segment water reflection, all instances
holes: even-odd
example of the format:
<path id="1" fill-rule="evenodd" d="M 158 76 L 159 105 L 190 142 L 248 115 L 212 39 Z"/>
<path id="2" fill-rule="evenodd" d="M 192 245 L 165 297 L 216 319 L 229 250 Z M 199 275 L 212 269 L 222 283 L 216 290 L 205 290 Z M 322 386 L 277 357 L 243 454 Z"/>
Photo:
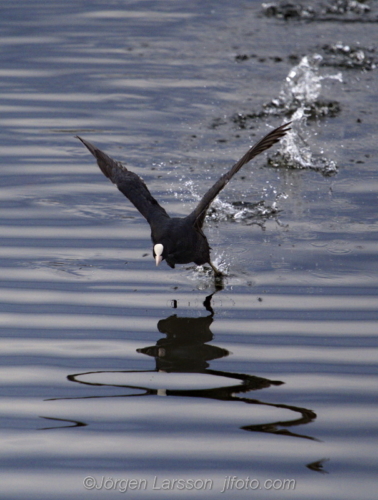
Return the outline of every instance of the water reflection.
<path id="1" fill-rule="evenodd" d="M 41 418 L 58 422 L 67 422 L 69 425 L 46 427 L 38 429 L 38 430 L 42 430 L 59 429 L 65 428 L 80 427 L 84 427 L 89 425 L 85 423 L 80 421 L 67 419 L 56 418 L 52 417 L 40 416 L 40 418 Z"/>
<path id="2" fill-rule="evenodd" d="M 327 472 L 324 468 L 323 469 L 324 463 L 329 461 L 329 459 L 325 458 L 324 458 L 317 461 L 307 464 L 306 467 L 311 470 L 324 474 L 328 474 L 328 470 Z"/>
<path id="3" fill-rule="evenodd" d="M 240 427 L 242 430 L 303 438 L 313 440 L 317 439 L 308 435 L 295 432 L 288 429 L 312 422 L 316 417 L 315 413 L 307 408 L 277 403 L 271 403 L 241 395 L 252 391 L 256 391 L 283 384 L 284 382 L 246 374 L 215 370 L 209 367 L 211 361 L 228 356 L 230 352 L 223 348 L 209 344 L 213 339 L 213 334 L 210 328 L 214 320 L 214 312 L 211 305 L 212 294 L 205 299 L 204 306 L 210 314 L 206 316 L 194 317 L 179 317 L 175 314 L 159 321 L 157 325 L 159 332 L 165 335 L 152 346 L 147 346 L 137 350 L 138 353 L 155 358 L 155 369 L 151 370 L 94 371 L 72 374 L 67 377 L 69 381 L 95 388 L 114 387 L 127 389 L 126 393 L 107 395 L 96 395 L 74 398 L 56 398 L 52 399 L 92 399 L 151 396 L 161 396 L 195 398 L 203 398 L 211 400 L 236 402 L 288 410 L 296 415 L 294 419 L 270 422 L 254 425 L 247 425 Z M 190 376 L 182 378 L 177 374 L 201 374 L 199 378 Z M 77 426 L 77 421 L 68 421 Z M 214 386 L 214 379 L 218 385 Z M 144 384 L 148 380 L 148 385 Z"/>

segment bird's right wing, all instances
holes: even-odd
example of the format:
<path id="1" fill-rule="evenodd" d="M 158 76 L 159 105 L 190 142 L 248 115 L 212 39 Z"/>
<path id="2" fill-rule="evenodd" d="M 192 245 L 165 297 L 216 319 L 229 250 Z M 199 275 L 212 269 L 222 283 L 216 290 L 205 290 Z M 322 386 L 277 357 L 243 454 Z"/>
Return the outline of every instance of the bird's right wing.
<path id="1" fill-rule="evenodd" d="M 151 194 L 143 180 L 136 174 L 130 171 L 124 166 L 120 162 L 116 162 L 100 150 L 87 141 L 78 136 L 75 136 L 81 141 L 97 160 L 98 165 L 105 176 L 109 178 L 118 188 L 133 204 L 137 209 L 147 220 L 151 225 L 151 222 L 160 216 L 167 218 L 169 217 L 164 208 L 160 206 L 156 200 Z"/>
<path id="2" fill-rule="evenodd" d="M 280 140 L 290 129 L 290 122 L 289 122 L 273 130 L 251 148 L 246 153 L 228 172 L 221 176 L 219 180 L 206 192 L 193 212 L 188 216 L 197 227 L 202 227 L 203 222 L 206 215 L 207 210 L 214 199 L 230 180 L 241 168 L 244 165 L 250 161 L 256 156 L 268 149 Z"/>

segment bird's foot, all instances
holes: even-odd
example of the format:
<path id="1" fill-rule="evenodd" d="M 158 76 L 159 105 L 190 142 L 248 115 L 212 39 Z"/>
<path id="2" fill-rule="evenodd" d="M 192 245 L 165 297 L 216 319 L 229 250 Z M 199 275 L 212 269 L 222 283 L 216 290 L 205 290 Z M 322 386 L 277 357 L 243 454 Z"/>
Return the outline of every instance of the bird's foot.
<path id="1" fill-rule="evenodd" d="M 211 262 L 209 262 L 210 265 L 214 273 L 215 277 L 223 277 L 223 273 L 217 269 L 213 263 Z"/>

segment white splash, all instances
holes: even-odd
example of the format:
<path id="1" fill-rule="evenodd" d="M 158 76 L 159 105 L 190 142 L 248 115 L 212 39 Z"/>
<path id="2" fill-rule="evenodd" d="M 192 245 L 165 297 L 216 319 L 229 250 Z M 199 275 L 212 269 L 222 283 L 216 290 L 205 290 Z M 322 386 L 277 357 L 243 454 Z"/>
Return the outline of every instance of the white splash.
<path id="1" fill-rule="evenodd" d="M 317 102 L 322 88 L 322 80 L 331 79 L 342 82 L 342 74 L 319 75 L 319 66 L 323 58 L 318 53 L 310 56 L 303 57 L 299 64 L 291 69 L 277 100 L 273 101 L 273 105 L 286 109 L 291 115 L 287 121 L 292 121 L 291 130 L 281 141 L 280 154 L 286 163 L 293 168 L 310 168 L 322 171 L 327 176 L 338 171 L 335 162 L 322 158 L 315 158 L 308 144 L 307 120 L 312 116 L 325 116 L 328 112 L 327 105 Z"/>
<path id="2" fill-rule="evenodd" d="M 326 79 L 333 79 L 342 82 L 342 76 L 341 72 L 334 75 L 325 75 L 323 76 L 319 74 L 319 66 L 323 59 L 322 55 L 316 54 L 304 56 L 298 65 L 292 68 L 286 78 L 285 83 L 279 95 L 278 101 L 289 111 L 294 105 L 297 111 L 302 108 L 304 110 L 315 103 L 319 96 L 322 88 L 322 81 Z"/>

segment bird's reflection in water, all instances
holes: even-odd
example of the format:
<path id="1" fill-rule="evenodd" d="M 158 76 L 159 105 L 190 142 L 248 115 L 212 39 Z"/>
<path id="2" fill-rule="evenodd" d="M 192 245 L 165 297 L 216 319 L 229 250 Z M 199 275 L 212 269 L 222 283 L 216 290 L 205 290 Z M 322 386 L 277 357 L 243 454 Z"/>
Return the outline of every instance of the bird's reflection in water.
<path id="1" fill-rule="evenodd" d="M 87 426 L 87 424 L 83 422 L 75 420 L 67 419 L 56 418 L 52 417 L 41 416 L 39 417 L 47 420 L 51 420 L 55 422 L 64 422 L 65 424 L 58 427 L 57 426 L 40 428 L 37 430 L 47 430 L 59 428 L 59 429 L 66 428 L 79 427 L 83 427 Z"/>
<path id="2" fill-rule="evenodd" d="M 80 399 L 134 397 L 162 395 L 170 397 L 180 397 L 203 398 L 220 401 L 241 402 L 251 405 L 259 405 L 288 410 L 295 414 L 295 418 L 283 421 L 270 422 L 254 425 L 244 425 L 241 429 L 252 432 L 260 432 L 316 440 L 311 436 L 295 432 L 289 429 L 309 423 L 316 418 L 316 414 L 311 410 L 301 407 L 277 403 L 270 403 L 244 396 L 249 392 L 283 384 L 283 382 L 241 373 L 236 373 L 210 369 L 210 361 L 230 355 L 228 350 L 209 344 L 214 339 L 210 328 L 214 319 L 214 312 L 211 305 L 212 294 L 205 299 L 204 306 L 210 315 L 195 318 L 185 317 L 179 317 L 175 314 L 158 322 L 158 330 L 166 336 L 158 340 L 155 345 L 138 349 L 137 352 L 155 358 L 156 368 L 152 370 L 97 371 L 73 374 L 67 377 L 70 381 L 88 386 L 99 387 L 114 387 L 134 390 L 132 394 L 126 393 L 111 396 L 95 395 L 78 398 L 63 398 L 67 399 Z M 224 379 L 225 383 L 218 387 L 191 389 L 180 388 L 176 389 L 160 389 L 137 384 L 130 385 L 121 383 L 101 383 L 101 376 L 118 374 L 123 380 L 129 376 L 140 375 L 141 381 L 144 373 L 182 373 L 207 375 Z M 87 381 L 92 376 L 96 376 L 96 382 Z M 230 381 L 237 382 L 230 385 Z"/>

